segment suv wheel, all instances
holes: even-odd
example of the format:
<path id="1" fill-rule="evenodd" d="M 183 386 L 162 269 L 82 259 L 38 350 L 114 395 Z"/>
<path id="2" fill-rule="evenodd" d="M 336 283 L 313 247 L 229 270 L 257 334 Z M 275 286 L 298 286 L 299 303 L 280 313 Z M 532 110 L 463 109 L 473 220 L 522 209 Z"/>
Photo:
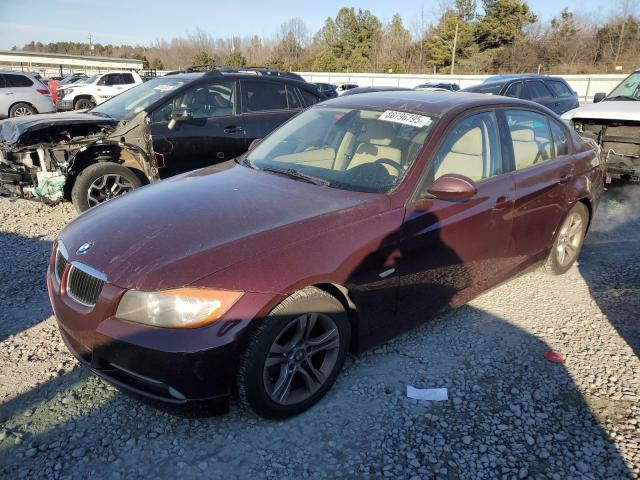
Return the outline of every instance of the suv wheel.
<path id="1" fill-rule="evenodd" d="M 9 112 L 9 117 L 17 117 L 33 115 L 38 113 L 36 109 L 30 105 L 26 103 L 21 102 L 16 104 L 12 106 Z"/>
<path id="2" fill-rule="evenodd" d="M 72 201 L 75 208 L 80 213 L 90 208 L 128 192 L 143 185 L 140 178 L 131 170 L 123 166 L 109 162 L 104 162 L 91 165 L 84 169 L 77 178 L 73 186 L 71 194 Z"/>
<path id="3" fill-rule="evenodd" d="M 556 237 L 551 251 L 544 267 L 545 271 L 553 275 L 560 275 L 568 271 L 575 262 L 579 255 L 583 244 L 589 219 L 589 212 L 583 203 L 577 202 L 569 212 L 565 218 Z"/>
<path id="4" fill-rule="evenodd" d="M 241 358 L 238 373 L 238 390 L 241 402 L 258 414 L 267 418 L 286 418 L 305 411 L 321 399 L 332 386 L 343 365 L 350 341 L 350 324 L 343 306 L 336 298 L 317 288 L 311 287 L 295 293 L 286 299 L 265 318 L 251 335 L 250 341 Z"/>
<path id="5" fill-rule="evenodd" d="M 96 106 L 95 102 L 91 99 L 82 98 L 82 99 L 77 100 L 74 104 L 74 110 L 83 110 L 92 108 Z"/>

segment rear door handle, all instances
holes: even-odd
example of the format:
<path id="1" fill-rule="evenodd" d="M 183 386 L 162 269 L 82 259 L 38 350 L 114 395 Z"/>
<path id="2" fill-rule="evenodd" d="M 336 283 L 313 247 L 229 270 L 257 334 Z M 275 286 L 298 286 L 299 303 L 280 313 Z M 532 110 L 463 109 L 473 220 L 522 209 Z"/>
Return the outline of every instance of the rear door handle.
<path id="1" fill-rule="evenodd" d="M 496 201 L 492 209 L 494 211 L 501 211 L 511 206 L 512 200 L 505 196 L 501 196 L 496 199 Z"/>
<path id="2" fill-rule="evenodd" d="M 570 175 L 566 174 L 561 176 L 558 182 L 560 184 L 564 184 L 568 183 L 571 177 Z"/>
<path id="3" fill-rule="evenodd" d="M 229 127 L 225 127 L 223 131 L 226 133 L 231 134 L 238 133 L 243 131 L 242 127 L 236 126 L 227 126 Z"/>

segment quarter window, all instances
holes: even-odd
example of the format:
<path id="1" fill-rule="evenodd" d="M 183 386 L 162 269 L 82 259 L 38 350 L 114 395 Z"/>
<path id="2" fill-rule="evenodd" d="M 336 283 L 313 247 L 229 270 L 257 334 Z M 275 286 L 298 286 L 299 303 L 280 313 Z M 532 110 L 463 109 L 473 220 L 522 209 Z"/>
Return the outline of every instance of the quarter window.
<path id="1" fill-rule="evenodd" d="M 518 98 L 526 98 L 525 92 L 524 90 L 524 86 L 522 82 L 517 82 L 515 83 L 510 85 L 507 89 L 505 93 L 505 96 L 509 97 Z"/>
<path id="2" fill-rule="evenodd" d="M 569 148 L 569 140 L 565 129 L 555 121 L 552 120 L 550 123 L 554 146 L 555 154 L 556 157 L 567 155 L 570 153 Z"/>
<path id="3" fill-rule="evenodd" d="M 549 129 L 547 118 L 543 115 L 538 113 L 527 111 L 515 111 L 511 110 L 505 112 L 507 122 L 512 143 L 516 170 L 520 170 L 553 158 L 551 135 Z"/>
<path id="4" fill-rule="evenodd" d="M 287 90 L 285 84 L 268 81 L 250 80 L 245 80 L 244 83 L 246 103 L 246 107 L 248 111 L 252 112 L 276 110 L 288 110 Z"/>
<path id="5" fill-rule="evenodd" d="M 435 159 L 433 179 L 437 179 L 441 176 L 452 173 L 463 175 L 475 181 L 481 180 L 501 174 L 501 161 L 500 146 L 497 123 L 494 113 L 487 112 L 471 116 L 461 121 L 448 136 Z"/>
<path id="6" fill-rule="evenodd" d="M 121 74 L 121 83 L 124 84 L 131 84 L 135 83 L 135 81 L 132 74 L 128 73 L 123 73 L 125 74 Z"/>
<path id="7" fill-rule="evenodd" d="M 298 89 L 302 97 L 304 106 L 307 107 L 311 106 L 319 102 L 319 97 L 303 89 Z M 328 92 L 328 89 L 324 90 Z"/>

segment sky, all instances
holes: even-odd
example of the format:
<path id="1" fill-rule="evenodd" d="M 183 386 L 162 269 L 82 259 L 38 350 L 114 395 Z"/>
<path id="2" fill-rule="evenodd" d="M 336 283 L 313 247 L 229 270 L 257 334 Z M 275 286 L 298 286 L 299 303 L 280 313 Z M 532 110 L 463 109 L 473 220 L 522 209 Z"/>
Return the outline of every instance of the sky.
<path id="1" fill-rule="evenodd" d="M 154 40 L 181 37 L 200 28 L 217 38 L 243 37 L 257 34 L 270 38 L 282 23 L 293 17 L 300 17 L 312 32 L 318 30 L 329 16 L 334 17 L 342 6 L 367 9 L 384 21 L 388 21 L 395 12 L 400 13 L 408 29 L 416 28 L 422 8 L 427 22 L 435 22 L 444 0 L 371 0 L 364 2 L 351 2 L 344 0 L 280 0 L 276 2 L 247 0 L 0 0 L 0 49 L 9 49 L 16 44 L 19 48 L 32 40 L 45 43 L 59 41 L 87 42 L 91 32 L 94 43 L 147 45 Z M 612 13 L 619 1 L 613 0 L 529 0 L 529 5 L 542 21 L 547 22 L 566 7 L 574 12 L 580 4 L 579 12 L 597 19 Z"/>

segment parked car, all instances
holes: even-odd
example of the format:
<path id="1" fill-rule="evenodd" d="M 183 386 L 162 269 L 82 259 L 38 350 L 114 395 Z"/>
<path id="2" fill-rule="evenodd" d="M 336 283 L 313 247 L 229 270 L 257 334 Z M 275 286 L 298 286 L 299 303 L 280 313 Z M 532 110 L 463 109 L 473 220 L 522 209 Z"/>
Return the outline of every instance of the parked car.
<path id="1" fill-rule="evenodd" d="M 450 82 L 428 82 L 418 85 L 414 88 L 415 90 L 428 91 L 456 91 L 460 90 L 460 86 L 456 83 Z"/>
<path id="2" fill-rule="evenodd" d="M 0 122 L 0 192 L 53 203 L 70 198 L 79 212 L 143 185 L 186 171 L 231 159 L 245 152 L 254 139 L 263 137 L 298 112 L 324 98 L 312 85 L 283 77 L 241 74 L 228 72 L 184 73 L 156 78 L 127 91 L 84 113 L 73 112 Z"/>
<path id="3" fill-rule="evenodd" d="M 319 91 L 327 98 L 334 98 L 338 96 L 337 88 L 335 85 L 327 83 L 315 83 L 315 84 L 318 88 Z"/>
<path id="4" fill-rule="evenodd" d="M 350 89 L 341 94 L 343 96 L 347 96 L 366 93 L 382 92 L 393 91 L 408 91 L 412 89 L 396 86 L 371 86 L 369 87 L 358 87 Z"/>
<path id="5" fill-rule="evenodd" d="M 530 100 L 543 105 L 560 115 L 579 106 L 578 94 L 573 91 L 564 79 L 556 77 L 525 75 L 507 76 L 501 80 L 484 83 L 460 90 L 463 92 L 482 93 L 505 96 Z"/>
<path id="6" fill-rule="evenodd" d="M 339 96 L 344 94 L 347 91 L 354 88 L 358 88 L 358 85 L 354 83 L 341 83 L 336 86 L 336 90 Z"/>
<path id="7" fill-rule="evenodd" d="M 19 117 L 33 115 L 39 113 L 55 112 L 55 107 L 51 99 L 50 92 L 48 88 L 31 74 L 14 71 L 0 70 L 0 119 L 10 117 Z"/>
<path id="8" fill-rule="evenodd" d="M 601 146 L 607 169 L 607 181 L 614 179 L 624 179 L 640 183 L 640 70 L 636 70 L 625 79 L 609 94 L 599 93 L 594 97 L 594 103 L 567 112 L 561 117 L 571 123 L 581 137 L 592 139 Z"/>
<path id="9" fill-rule="evenodd" d="M 176 408 L 226 407 L 231 392 L 237 391 L 242 402 L 264 417 L 283 418 L 300 413 L 315 404 L 333 384 L 349 351 L 360 352 L 424 321 L 448 306 L 457 306 L 513 276 L 542 264 L 552 275 L 565 273 L 576 260 L 603 188 L 603 172 L 595 150 L 548 110 L 529 102 L 503 97 L 405 91 L 355 95 L 327 100 L 299 114 L 237 160 L 182 175 L 132 193 L 85 213 L 63 229 L 53 247 L 47 278 L 49 296 L 65 343 L 81 364 L 123 390 Z"/>
<path id="10" fill-rule="evenodd" d="M 104 73 L 96 74 L 79 83 L 63 86 L 57 90 L 58 100 L 55 105 L 59 111 L 78 110 L 83 110 L 91 108 L 102 103 L 110 98 L 136 86 L 143 82 L 138 73 L 127 71 L 110 71 Z"/>

